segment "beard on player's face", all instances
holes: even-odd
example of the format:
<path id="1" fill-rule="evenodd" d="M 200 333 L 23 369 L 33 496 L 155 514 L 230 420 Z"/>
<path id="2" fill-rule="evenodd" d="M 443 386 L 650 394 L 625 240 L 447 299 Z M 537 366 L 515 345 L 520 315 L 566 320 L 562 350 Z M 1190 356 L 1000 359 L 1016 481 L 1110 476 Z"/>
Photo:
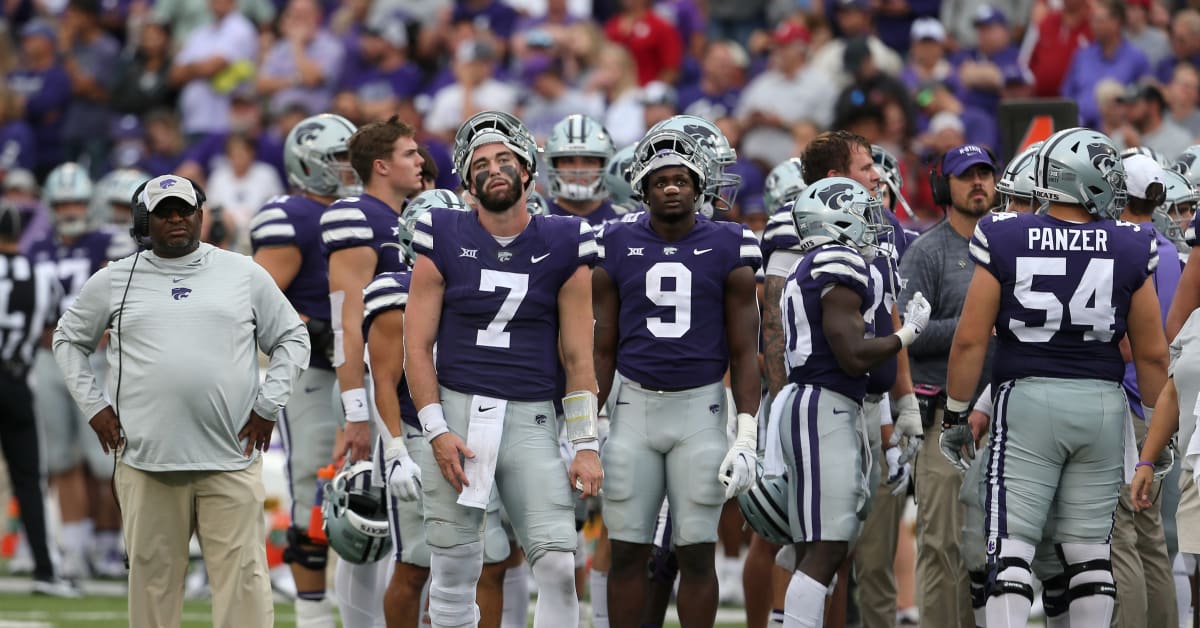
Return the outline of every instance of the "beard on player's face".
<path id="1" fill-rule="evenodd" d="M 489 170 L 476 173 L 475 179 L 475 195 L 479 202 L 480 207 L 491 213 L 502 213 L 508 210 L 520 200 L 522 192 L 521 174 L 518 168 L 510 165 L 499 166 L 499 172 L 493 175 Z M 501 187 L 495 187 L 500 180 L 508 184 Z"/>

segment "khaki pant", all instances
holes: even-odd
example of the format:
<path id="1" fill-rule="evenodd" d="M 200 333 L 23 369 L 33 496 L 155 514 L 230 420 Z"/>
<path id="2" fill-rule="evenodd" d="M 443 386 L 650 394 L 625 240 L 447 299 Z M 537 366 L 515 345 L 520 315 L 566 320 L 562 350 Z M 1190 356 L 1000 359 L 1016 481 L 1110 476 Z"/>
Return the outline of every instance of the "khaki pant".
<path id="1" fill-rule="evenodd" d="M 898 538 L 899 525 L 904 511 L 907 495 L 894 496 L 889 492 L 891 487 L 885 484 L 887 472 L 886 461 L 880 461 L 880 484 L 872 500 L 872 508 L 864 523 L 854 554 L 861 622 L 864 628 L 892 628 L 896 621 L 896 588 L 893 568 Z"/>
<path id="2" fill-rule="evenodd" d="M 1179 625 L 1171 563 L 1167 550 L 1161 514 L 1161 482 L 1155 481 L 1152 487 L 1153 504 L 1149 509 L 1139 512 L 1133 511 L 1128 484 L 1122 485 L 1114 522 L 1111 552 L 1114 579 L 1117 589 L 1117 597 L 1111 625 L 1115 628 L 1148 628 L 1162 626 L 1173 627 Z M 1135 417 L 1134 428 L 1139 444 L 1144 438 L 1148 427 Z"/>
<path id="3" fill-rule="evenodd" d="M 145 472 L 119 463 L 115 479 L 122 509 L 125 542 L 129 556 L 129 615 L 131 628 L 175 627 L 180 625 L 190 536 L 194 530 L 198 535 L 212 590 L 213 626 L 219 628 L 272 627 L 274 611 L 265 550 L 265 528 L 263 512 L 265 493 L 262 481 L 262 457 L 242 471 L 220 471 Z"/>
<path id="4" fill-rule="evenodd" d="M 969 583 L 959 544 L 965 509 L 958 499 L 964 476 L 951 465 L 941 453 L 938 443 L 941 431 L 940 424 L 925 429 L 925 440 L 915 468 L 917 515 L 917 571 L 919 607 L 922 624 L 947 628 L 974 628 L 975 624 L 970 600 Z"/>

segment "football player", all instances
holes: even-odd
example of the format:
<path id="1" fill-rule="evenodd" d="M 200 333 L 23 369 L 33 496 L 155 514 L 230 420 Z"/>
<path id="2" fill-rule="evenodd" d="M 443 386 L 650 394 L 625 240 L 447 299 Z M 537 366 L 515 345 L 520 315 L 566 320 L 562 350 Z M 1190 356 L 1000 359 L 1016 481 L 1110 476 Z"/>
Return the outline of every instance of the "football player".
<path id="1" fill-rule="evenodd" d="M 435 627 L 473 626 L 478 616 L 475 591 L 483 560 L 482 533 L 485 510 L 493 487 L 497 488 L 515 532 L 528 557 L 539 592 L 533 625 L 546 628 L 579 625 L 573 556 L 577 543 L 571 487 L 584 498 L 598 494 L 602 479 L 598 450 L 597 408 L 591 346 L 591 267 L 598 251 L 590 226 L 577 217 L 531 216 L 524 201 L 536 175 L 536 142 L 520 120 L 504 112 L 484 111 L 467 120 L 455 135 L 454 163 L 465 187 L 479 205 L 473 212 L 433 209 L 418 221 L 412 246 L 418 255 L 411 277 L 405 336 L 405 371 L 422 428 L 434 455 L 421 462 L 426 537 L 431 549 L 430 616 Z M 568 475 L 562 472 L 554 403 L 560 363 L 569 393 L 563 400 L 566 434 L 577 452 Z"/>
<path id="2" fill-rule="evenodd" d="M 407 198 L 422 189 L 422 162 L 412 128 L 394 117 L 362 126 L 348 140 L 350 164 L 363 186 L 362 195 L 343 198 L 330 205 L 321 216 L 322 242 L 329 266 L 329 293 L 333 340 L 332 363 L 336 372 L 345 421 L 341 439 L 335 447 L 332 458 L 350 463 L 369 458 L 371 443 L 371 407 L 364 381 L 366 363 L 362 327 L 364 313 L 363 292 L 375 275 L 406 270 L 397 237 L 400 213 Z M 351 628 L 370 626 L 382 620 L 383 575 L 388 561 L 355 566 L 346 561 L 338 561 L 336 570 L 338 606 L 344 624 Z"/>
<path id="3" fill-rule="evenodd" d="M 1035 142 L 1011 159 L 997 182 L 995 187 L 1000 210 L 1015 213 L 1031 213 L 1033 209 L 1033 178 L 1036 155 L 1043 142 Z"/>
<path id="4" fill-rule="evenodd" d="M 671 534 L 681 575 L 679 612 L 684 623 L 711 624 L 715 617 L 718 590 L 713 558 L 718 522 L 723 502 L 748 488 L 756 476 L 757 420 L 760 382 L 757 359 L 758 314 L 754 273 L 762 261 L 755 236 L 743 226 L 696 217 L 697 204 L 704 199 L 716 156 L 710 149 L 686 133 L 662 127 L 647 134 L 636 147 L 631 182 L 649 210 L 634 222 L 610 223 L 601 231 L 601 266 L 595 271 L 596 357 L 601 399 L 607 399 L 616 371 L 622 376 L 604 459 L 606 474 L 604 515 L 613 549 L 608 587 L 609 599 L 621 600 L 620 607 L 610 607 L 610 626 L 639 626 L 645 599 L 645 572 L 656 519 L 664 496 L 668 498 L 674 527 Z M 726 397 L 723 376 L 730 369 L 738 426 L 736 443 L 730 448 L 726 436 Z M 680 360 L 695 367 L 680 371 Z"/>
<path id="5" fill-rule="evenodd" d="M 785 333 L 784 357 L 788 384 L 779 392 L 775 405 L 781 409 L 778 433 L 788 477 L 790 526 L 798 560 L 786 594 L 784 625 L 821 627 L 827 590 L 849 554 L 849 545 L 857 540 L 869 495 L 872 469 L 862 413 L 870 372 L 913 342 L 928 321 L 929 305 L 917 294 L 908 305 L 904 324 L 893 334 L 871 338 L 866 330 L 875 314 L 871 267 L 867 259 L 879 250 L 878 233 L 887 227 L 873 216 L 882 211 L 879 201 L 860 183 L 844 177 L 827 177 L 813 181 L 791 206 L 802 254 L 786 281 L 781 300 Z"/>
<path id="6" fill-rule="evenodd" d="M 311 521 L 317 490 L 317 471 L 331 460 L 340 417 L 333 404 L 336 379 L 332 364 L 333 339 L 328 291 L 328 266 L 322 247 L 321 217 L 326 208 L 338 198 L 351 195 L 359 180 L 349 165 L 348 140 L 357 128 L 345 118 L 330 113 L 305 118 L 290 131 L 284 142 L 284 161 L 293 194 L 269 198 L 250 221 L 249 235 L 255 261 L 266 269 L 304 321 L 313 347 L 308 368 L 299 375 L 294 393 L 277 421 L 286 459 L 292 508 L 284 559 L 290 566 L 297 590 L 295 604 L 296 621 L 299 628 L 333 626 L 332 605 L 325 595 L 328 546 L 321 528 L 322 521 Z"/>
<path id="7" fill-rule="evenodd" d="M 619 216 L 608 196 L 604 172 L 616 152 L 611 138 L 601 123 L 585 115 L 573 114 L 564 118 L 555 125 L 546 141 L 544 153 L 549 165 L 548 176 L 549 214 L 554 215 L 583 217 L 591 226 L 596 227 Z"/>
<path id="8" fill-rule="evenodd" d="M 1116 220 L 1126 202 L 1125 171 L 1110 139 L 1094 131 L 1075 127 L 1053 134 L 1037 152 L 1033 195 L 1047 207 L 1042 214 L 993 213 L 980 219 L 969 247 L 976 265 L 950 353 L 941 452 L 955 465 L 965 469 L 972 458 L 980 426 L 968 426 L 968 400 L 974 394 L 993 332 L 997 343 L 991 374 L 996 387 L 985 505 L 990 592 L 986 607 L 987 624 L 994 627 L 1026 625 L 1033 597 L 1031 563 L 1044 531 L 1051 537 L 1067 577 L 1070 625 L 1104 626 L 1110 623 L 1115 595 L 1108 544 L 1121 481 L 1127 403 L 1120 387 L 1125 365 L 1118 345 L 1127 334 L 1144 397 L 1156 399 L 1166 379 L 1167 351 L 1152 276 L 1158 263 L 1157 243 L 1151 231 Z"/>
<path id="9" fill-rule="evenodd" d="M 57 493 L 61 512 L 61 537 L 63 549 L 61 575 L 69 580 L 88 577 L 94 569 L 96 576 L 121 577 L 125 574 L 121 549 L 119 513 L 109 485 L 114 463 L 90 434 L 90 428 L 71 398 L 59 369 L 49 349 L 44 347 L 38 350 L 31 377 L 37 384 L 35 392 L 35 411 L 44 435 L 46 464 L 50 484 Z M 65 311 L 78 295 L 86 280 L 110 261 L 127 256 L 135 251 L 131 237 L 111 226 L 91 227 L 88 218 L 88 206 L 93 194 L 93 185 L 85 169 L 68 161 L 51 171 L 43 188 L 43 201 L 51 210 L 54 229 L 46 238 L 32 245 L 28 255 L 35 264 L 54 263 L 63 286 L 61 311 Z M 104 368 L 103 352 L 93 353 L 93 368 Z"/>

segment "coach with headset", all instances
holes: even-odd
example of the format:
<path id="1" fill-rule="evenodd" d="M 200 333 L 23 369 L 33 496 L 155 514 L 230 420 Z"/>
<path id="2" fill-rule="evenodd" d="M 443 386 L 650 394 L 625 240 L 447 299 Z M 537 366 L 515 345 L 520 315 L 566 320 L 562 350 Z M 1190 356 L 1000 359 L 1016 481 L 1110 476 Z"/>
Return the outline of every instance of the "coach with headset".
<path id="1" fill-rule="evenodd" d="M 933 311 L 926 329 L 908 349 L 913 383 L 944 387 L 951 345 L 975 266 L 967 250 L 977 223 L 994 205 L 997 164 L 991 151 L 978 145 L 965 145 L 949 150 L 935 162 L 930 177 L 935 203 L 946 208 L 946 218 L 910 244 L 901 262 L 900 273 L 904 283 L 899 306 L 902 312 L 911 296 L 921 292 L 928 300 Z M 970 628 L 975 626 L 959 541 L 963 520 L 963 507 L 958 500 L 963 476 L 939 451 L 940 425 L 926 425 L 924 445 L 915 467 L 918 542 L 917 579 L 921 588 L 921 624 Z M 982 386 L 989 381 L 990 354 L 980 381 Z"/>
<path id="2" fill-rule="evenodd" d="M 268 626 L 273 624 L 273 606 L 264 543 L 262 464 L 257 452 L 267 450 L 277 413 L 287 403 L 295 377 L 308 362 L 310 345 L 305 327 L 269 274 L 250 258 L 199 242 L 204 192 L 184 176 L 166 175 L 149 180 L 134 196 L 134 237 L 149 242 L 149 249 L 114 262 L 91 277 L 54 332 L 54 353 L 73 395 L 106 451 L 114 451 L 118 461 L 115 476 L 129 558 L 129 618 L 133 628 L 180 625 L 189 540 L 194 526 L 212 584 L 214 627 Z M 109 333 L 107 387 L 97 381 L 87 360 L 105 333 Z M 260 385 L 257 351 L 261 348 L 271 359 Z"/>

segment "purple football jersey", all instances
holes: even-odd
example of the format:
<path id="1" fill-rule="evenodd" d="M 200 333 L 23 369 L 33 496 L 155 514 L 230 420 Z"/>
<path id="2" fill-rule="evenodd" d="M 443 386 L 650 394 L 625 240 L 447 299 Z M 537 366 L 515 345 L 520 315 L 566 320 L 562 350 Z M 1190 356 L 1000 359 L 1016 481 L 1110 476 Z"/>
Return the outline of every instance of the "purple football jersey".
<path id="1" fill-rule="evenodd" d="M 636 220 L 612 222 L 599 231 L 600 266 L 608 273 L 619 295 L 619 337 L 616 360 L 618 372 L 644 386 L 666 389 L 696 388 L 722 379 L 730 361 L 725 325 L 725 288 L 728 275 L 741 265 L 756 270 L 761 266 L 761 252 L 754 234 L 742 225 L 697 217 L 696 226 L 679 241 L 665 241 L 651 227 L 649 214 L 641 214 Z"/>
<path id="2" fill-rule="evenodd" d="M 993 275 L 1002 286 L 995 328 L 998 342 L 992 369 L 994 383 L 1027 377 L 1099 379 L 1121 382 L 1125 366 L 1117 345 L 1125 334 L 1132 295 L 1156 269 L 1158 264 L 1157 241 L 1152 230 L 1128 223 L 1107 220 L 1076 224 L 1049 216 L 998 212 L 981 218 L 970 244 L 970 254 L 977 265 Z"/>
<path id="3" fill-rule="evenodd" d="M 322 248 L 320 220 L 326 206 L 303 195 L 281 195 L 270 198 L 258 211 L 250 223 L 250 238 L 253 251 L 272 246 L 296 246 L 302 255 L 300 268 L 284 293 L 297 312 L 311 319 L 330 322 L 330 311 L 327 260 Z M 312 366 L 328 369 L 333 368 L 322 351 L 314 351 L 309 359 Z"/>
<path id="4" fill-rule="evenodd" d="M 373 249 L 377 256 L 374 274 L 408 270 L 401 258 L 402 248 L 398 239 L 400 214 L 378 198 L 367 194 L 340 199 L 328 207 L 321 216 L 322 245 L 326 258 L 338 250 L 365 246 Z"/>
<path id="5" fill-rule="evenodd" d="M 580 266 L 593 266 L 598 249 L 591 227 L 578 217 L 533 216 L 529 225 L 509 244 L 502 246 L 479 222 L 477 213 L 435 208 L 418 219 L 413 242 L 415 252 L 432 260 L 445 280 L 445 291 L 438 333 L 437 370 L 439 383 L 461 393 L 486 395 L 516 401 L 547 401 L 558 395 L 556 383 L 559 366 L 559 291 Z"/>
<path id="6" fill-rule="evenodd" d="M 376 276 L 364 291 L 363 339 L 369 342 L 369 331 L 376 317 L 386 311 L 395 310 L 403 311 L 407 304 L 411 275 L 409 271 L 384 273 Z M 407 384 L 406 377 L 402 375 L 397 391 L 399 400 L 402 421 L 419 430 L 421 426 Z"/>
<path id="7" fill-rule="evenodd" d="M 824 335 L 822 297 L 833 287 L 844 286 L 854 291 L 862 300 L 859 310 L 868 326 L 872 317 L 872 290 L 869 266 L 857 250 L 837 244 L 824 244 L 813 249 L 801 258 L 788 278 L 781 300 L 781 310 L 784 320 L 785 342 L 785 365 L 789 381 L 802 386 L 811 385 L 830 389 L 861 403 L 867 392 L 868 375 L 854 376 L 843 371 Z"/>
<path id="8" fill-rule="evenodd" d="M 55 264 L 63 288 L 61 306 L 62 312 L 68 309 L 87 280 L 110 261 L 125 257 L 136 252 L 136 246 L 131 237 L 115 228 L 105 226 L 82 235 L 70 245 L 62 244 L 54 233 L 30 247 L 29 257 L 36 263 L 51 262 Z"/>
<path id="9" fill-rule="evenodd" d="M 590 226 L 597 227 L 607 222 L 619 219 L 621 215 L 616 212 L 610 200 L 606 199 L 595 210 L 586 216 L 579 217 L 587 221 Z M 576 216 L 564 209 L 551 198 L 547 198 L 547 204 L 551 215 L 560 216 Z"/>

